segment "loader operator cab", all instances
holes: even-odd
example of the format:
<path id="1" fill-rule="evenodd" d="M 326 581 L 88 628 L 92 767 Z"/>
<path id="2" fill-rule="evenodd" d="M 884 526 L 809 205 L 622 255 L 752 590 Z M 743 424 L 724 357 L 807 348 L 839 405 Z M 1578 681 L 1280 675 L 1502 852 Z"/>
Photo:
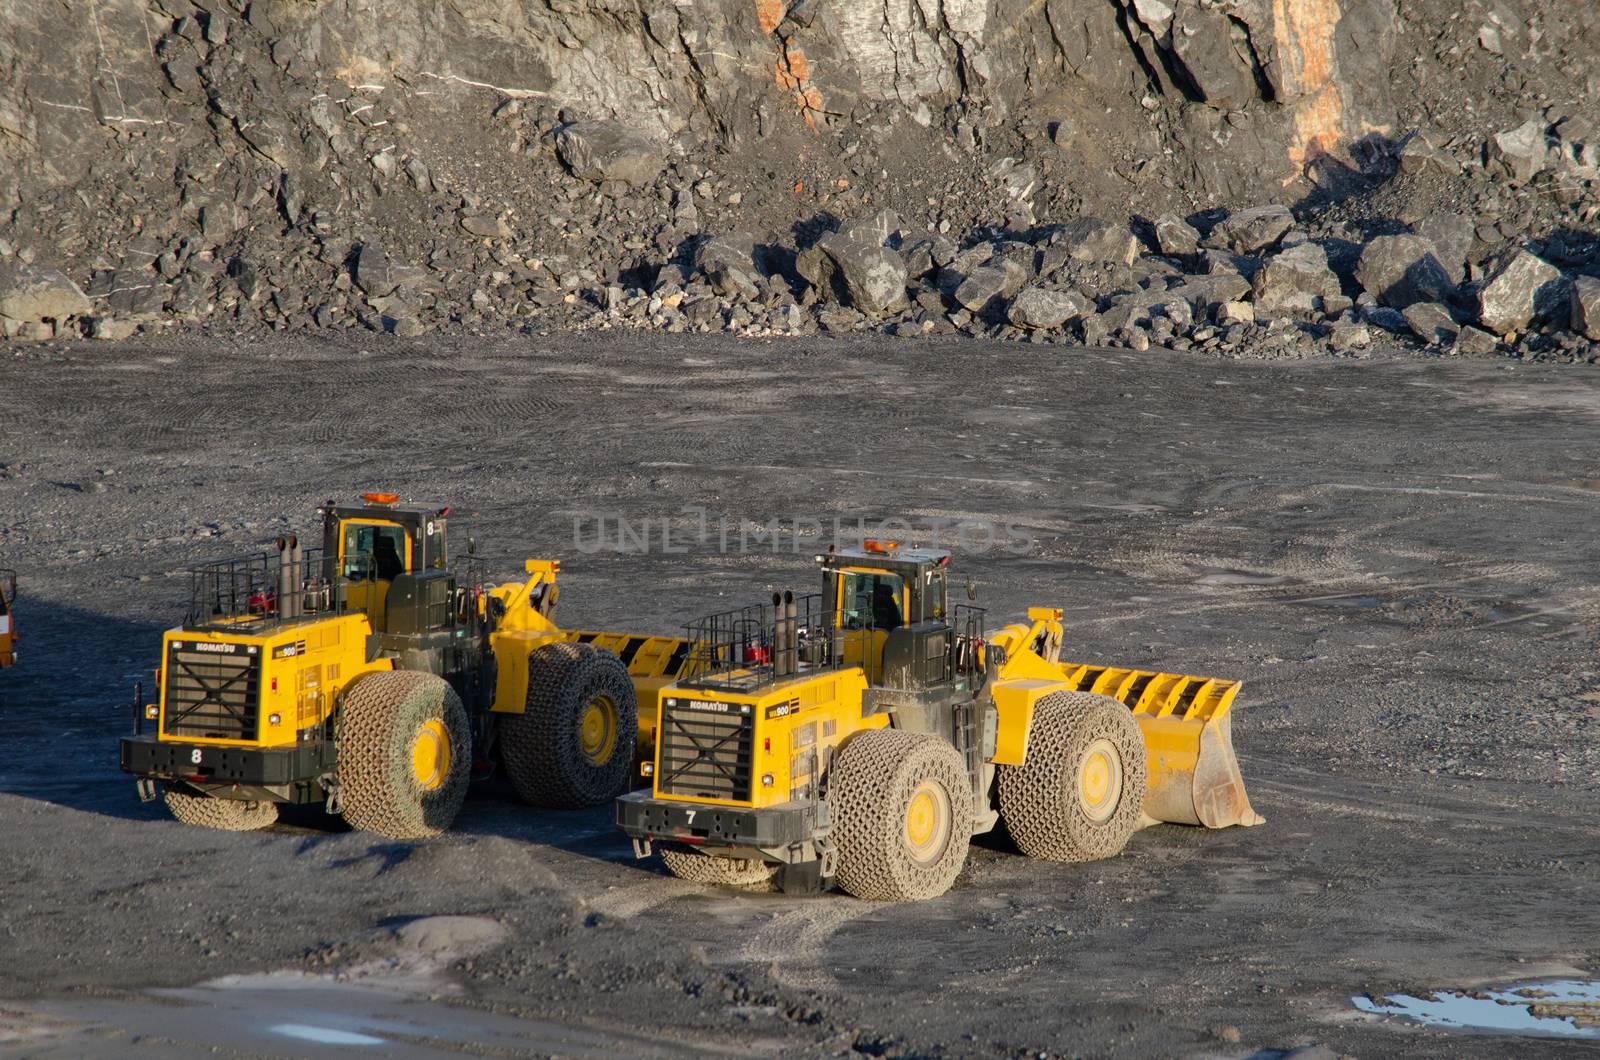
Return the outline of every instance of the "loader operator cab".
<path id="1" fill-rule="evenodd" d="M 453 580 L 448 573 L 447 530 L 449 508 L 400 504 L 397 493 L 365 493 L 360 506 L 342 506 L 331 500 L 320 510 L 324 521 L 323 555 L 336 572 L 349 607 L 367 612 L 376 631 L 415 633 L 437 622 L 439 608 L 448 606 L 447 598 L 453 591 Z"/>
<path id="2" fill-rule="evenodd" d="M 953 634 L 948 605 L 948 566 L 952 555 L 940 549 L 901 548 L 895 541 L 866 540 L 861 547 L 835 550 L 817 558 L 826 578 L 826 608 L 843 637 L 841 646 L 846 663 L 862 665 L 871 684 L 895 687 L 926 687 L 948 678 L 947 658 Z"/>

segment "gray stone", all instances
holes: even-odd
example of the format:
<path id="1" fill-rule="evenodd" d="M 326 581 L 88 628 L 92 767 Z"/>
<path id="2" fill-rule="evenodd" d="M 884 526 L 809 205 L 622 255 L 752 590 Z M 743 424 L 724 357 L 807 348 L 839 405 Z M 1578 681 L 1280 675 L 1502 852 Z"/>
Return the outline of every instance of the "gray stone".
<path id="1" fill-rule="evenodd" d="M 1230 271 L 1201 276 L 1187 277 L 1184 282 L 1168 291 L 1166 295 L 1185 299 L 1199 312 L 1203 314 L 1209 311 L 1210 307 L 1220 303 L 1240 300 L 1251 291 L 1251 283 L 1238 273 Z"/>
<path id="2" fill-rule="evenodd" d="M 1341 293 L 1339 281 L 1328 265 L 1326 254 L 1320 245 L 1307 242 L 1291 247 L 1268 260 L 1255 276 L 1253 284 L 1253 297 L 1258 312 L 1308 315 L 1318 309 L 1325 298 L 1331 298 Z"/>
<path id="3" fill-rule="evenodd" d="M 357 285 L 364 293 L 373 298 L 385 296 L 393 292 L 398 285 L 399 280 L 384 251 L 377 244 L 365 243 L 357 251 L 354 264 L 354 278 Z"/>
<path id="4" fill-rule="evenodd" d="M 1539 117 L 1533 117 L 1517 128 L 1497 133 L 1490 141 L 1488 153 L 1491 162 L 1497 164 L 1515 183 L 1524 184 L 1545 168 L 1548 151 L 1545 121 Z"/>
<path id="5" fill-rule="evenodd" d="M 1139 246 L 1137 239 L 1127 227 L 1094 217 L 1080 217 L 1066 224 L 1057 234 L 1053 242 L 1065 248 L 1072 259 L 1080 261 L 1109 262 L 1131 265 L 1137 257 Z"/>
<path id="6" fill-rule="evenodd" d="M 1138 20 L 1157 38 L 1163 37 L 1171 25 L 1174 14 L 1174 7 L 1165 0 L 1131 0 L 1131 5 Z"/>
<path id="7" fill-rule="evenodd" d="M 1337 352 L 1346 352 L 1367 347 L 1371 341 L 1371 330 L 1364 324 L 1353 322 L 1341 322 L 1334 325 L 1329 332 L 1328 339 L 1330 348 Z"/>
<path id="8" fill-rule="evenodd" d="M 1165 214 L 1155 222 L 1155 235 L 1157 247 L 1161 254 L 1172 257 L 1186 257 L 1198 253 L 1200 237 L 1198 231 L 1181 218 L 1174 214 Z"/>
<path id="9" fill-rule="evenodd" d="M 1008 321 L 1017 326 L 1036 329 L 1055 328 L 1070 320 L 1079 319 L 1094 312 L 1094 304 L 1078 291 L 1060 291 L 1030 286 L 1018 293 L 1008 310 Z"/>
<path id="10" fill-rule="evenodd" d="M 821 258 L 814 256 L 806 263 L 812 274 L 807 276 L 821 291 L 833 294 L 860 312 L 877 316 L 905 299 L 906 266 L 897 251 L 884 246 L 852 240 L 837 233 L 825 233 L 807 253 L 820 252 Z"/>
<path id="11" fill-rule="evenodd" d="M 1454 346 L 1455 352 L 1472 355 L 1492 355 L 1499 347 L 1498 337 L 1473 325 L 1464 325 L 1458 332 Z"/>
<path id="12" fill-rule="evenodd" d="M 71 317 L 90 314 L 92 307 L 82 290 L 60 271 L 43 265 L 26 264 L 13 260 L 0 261 L 0 316 L 21 322 L 63 321 Z"/>
<path id="13" fill-rule="evenodd" d="M 1215 322 L 1220 326 L 1226 327 L 1232 325 L 1253 323 L 1256 319 L 1254 307 L 1248 303 L 1240 301 L 1226 301 L 1219 304 L 1215 313 Z"/>
<path id="14" fill-rule="evenodd" d="M 89 321 L 88 334 L 90 338 L 107 341 L 119 341 L 129 337 L 139 328 L 136 321 L 113 317 L 97 316 Z"/>
<path id="15" fill-rule="evenodd" d="M 869 218 L 860 219 L 842 227 L 839 233 L 849 240 L 876 245 L 897 245 L 902 233 L 903 223 L 896 210 L 886 208 Z"/>
<path id="16" fill-rule="evenodd" d="M 1427 134 L 1417 130 L 1408 138 L 1396 154 L 1398 169 L 1403 174 L 1418 176 L 1430 174 L 1441 175 L 1452 175 L 1460 173 L 1460 166 L 1452 156 L 1438 147 Z"/>
<path id="17" fill-rule="evenodd" d="M 759 296 L 760 271 L 755 262 L 755 240 L 748 232 L 734 232 L 714 236 L 700 244 L 694 256 L 694 267 L 705 274 L 718 294 L 748 299 Z"/>
<path id="18" fill-rule="evenodd" d="M 1517 248 L 1504 255 L 1491 272 L 1478 292 L 1478 320 L 1487 330 L 1503 336 L 1526 327 L 1537 316 L 1550 315 L 1556 301 L 1566 295 L 1562 274 L 1553 266 L 1523 249 Z"/>
<path id="19" fill-rule="evenodd" d="M 1006 271 L 998 267 L 979 266 L 967 274 L 952 295 L 957 302 L 971 312 L 978 313 L 991 302 L 1004 295 L 1009 279 Z"/>
<path id="20" fill-rule="evenodd" d="M 1419 302 L 1406 307 L 1402 312 L 1410 331 L 1420 340 L 1430 345 L 1442 345 L 1454 342 L 1459 332 L 1459 326 L 1447 307 L 1437 302 Z"/>
<path id="21" fill-rule="evenodd" d="M 1600 342 L 1600 278 L 1589 276 L 1578 276 L 1572 286 L 1570 323 L 1573 330 L 1591 340 Z"/>
<path id="22" fill-rule="evenodd" d="M 1453 286 L 1447 271 L 1439 259 L 1437 248 L 1427 240 L 1412 233 L 1376 237 L 1362 251 L 1355 273 L 1361 287 L 1384 305 L 1399 309 L 1420 301 L 1442 301 Z"/>
<path id="23" fill-rule="evenodd" d="M 460 226 L 469 233 L 479 237 L 497 239 L 509 239 L 512 234 L 510 227 L 503 219 L 487 214 L 464 214 L 460 219 Z"/>
<path id="24" fill-rule="evenodd" d="M 665 167 L 665 151 L 661 144 L 614 121 L 585 121 L 568 124 L 557 135 L 556 144 L 558 155 L 575 177 L 596 182 L 615 181 L 638 187 L 651 184 Z"/>
<path id="25" fill-rule="evenodd" d="M 1363 321 L 1395 334 L 1401 334 L 1409 331 L 1409 326 L 1403 314 L 1398 310 L 1388 306 L 1373 305 L 1362 307 L 1360 316 Z"/>
<path id="26" fill-rule="evenodd" d="M 1459 213 L 1441 212 L 1431 214 L 1414 226 L 1417 234 L 1432 243 L 1436 252 L 1436 257 L 1454 284 L 1465 282 L 1467 261 L 1473 245 L 1475 227 L 1472 221 Z"/>
<path id="27" fill-rule="evenodd" d="M 1240 211 L 1226 217 L 1215 226 L 1206 241 L 1206 246 L 1218 249 L 1228 249 L 1240 254 L 1253 254 L 1273 246 L 1293 227 L 1294 219 L 1288 208 L 1280 205 L 1269 205 Z"/>

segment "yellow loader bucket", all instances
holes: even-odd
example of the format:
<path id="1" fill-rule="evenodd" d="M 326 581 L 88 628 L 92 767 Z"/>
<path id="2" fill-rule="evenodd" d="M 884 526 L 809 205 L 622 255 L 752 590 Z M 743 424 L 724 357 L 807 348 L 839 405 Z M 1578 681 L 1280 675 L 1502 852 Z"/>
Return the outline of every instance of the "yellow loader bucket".
<path id="1" fill-rule="evenodd" d="M 1231 740 L 1231 705 L 1242 684 L 1237 681 L 1102 666 L 1060 663 L 1064 677 L 1074 690 L 1109 695 L 1129 707 L 1140 725 L 1146 744 L 1148 784 L 1144 813 L 1155 822 L 1183 823 L 1211 828 L 1258 825 L 1265 822 L 1250 806 Z"/>

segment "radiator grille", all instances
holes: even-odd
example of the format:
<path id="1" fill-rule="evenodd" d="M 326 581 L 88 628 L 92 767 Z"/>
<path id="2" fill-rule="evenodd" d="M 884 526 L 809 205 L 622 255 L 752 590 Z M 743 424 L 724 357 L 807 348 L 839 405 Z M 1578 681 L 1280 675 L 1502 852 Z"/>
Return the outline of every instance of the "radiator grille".
<path id="1" fill-rule="evenodd" d="M 220 739 L 257 740 L 260 696 L 260 652 L 248 645 L 224 645 L 216 643 L 173 641 L 169 647 L 165 673 L 166 689 L 163 716 L 163 733 L 167 735 Z"/>
<path id="2" fill-rule="evenodd" d="M 660 765 L 657 790 L 662 794 L 692 798 L 710 798 L 734 801 L 750 801 L 753 763 L 754 714 L 749 704 L 729 704 L 681 699 L 667 699 L 664 706 L 660 738 Z"/>

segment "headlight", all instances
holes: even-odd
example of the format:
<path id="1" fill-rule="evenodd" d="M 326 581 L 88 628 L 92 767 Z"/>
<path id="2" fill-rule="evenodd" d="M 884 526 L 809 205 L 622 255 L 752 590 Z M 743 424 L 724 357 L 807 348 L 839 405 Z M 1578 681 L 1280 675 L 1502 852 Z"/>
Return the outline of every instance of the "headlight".
<path id="1" fill-rule="evenodd" d="M 268 717 L 269 724 L 275 726 L 281 724 L 282 719 L 281 714 L 273 713 Z"/>

